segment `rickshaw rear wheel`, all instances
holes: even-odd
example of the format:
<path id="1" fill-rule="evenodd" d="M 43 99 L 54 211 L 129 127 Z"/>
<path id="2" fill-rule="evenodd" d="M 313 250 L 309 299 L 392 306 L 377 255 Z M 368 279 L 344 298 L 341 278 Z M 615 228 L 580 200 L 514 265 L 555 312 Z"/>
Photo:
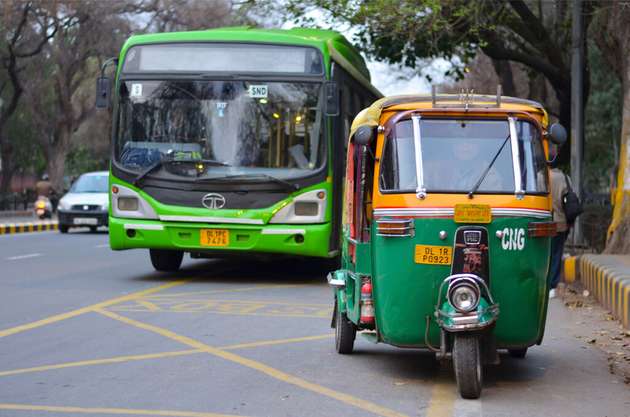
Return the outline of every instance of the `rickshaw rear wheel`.
<path id="1" fill-rule="evenodd" d="M 508 352 L 511 357 L 518 358 L 524 358 L 526 355 L 528 348 L 524 348 L 520 349 L 508 349 Z"/>
<path id="2" fill-rule="evenodd" d="M 453 366 L 459 392 L 462 398 L 469 399 L 476 399 L 480 397 L 482 386 L 482 372 L 481 351 L 479 339 L 478 335 L 462 334 L 455 334 L 454 339 L 453 348 L 452 352 Z"/>
<path id="3" fill-rule="evenodd" d="M 348 354 L 352 353 L 354 341 L 356 336 L 356 326 L 347 318 L 346 314 L 341 312 L 338 307 L 335 301 L 335 343 L 336 351 L 340 354 Z"/>

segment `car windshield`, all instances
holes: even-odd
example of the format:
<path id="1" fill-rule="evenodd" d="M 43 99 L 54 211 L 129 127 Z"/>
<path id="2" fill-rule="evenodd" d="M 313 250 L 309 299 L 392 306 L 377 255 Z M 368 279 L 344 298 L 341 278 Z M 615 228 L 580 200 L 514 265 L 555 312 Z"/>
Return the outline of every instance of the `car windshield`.
<path id="1" fill-rule="evenodd" d="M 71 193 L 108 193 L 108 175 L 82 175 L 72 186 L 70 190 Z"/>
<path id="2" fill-rule="evenodd" d="M 482 177 L 490 164 L 491 166 L 477 189 L 478 192 L 495 193 L 514 193 L 515 187 L 511 143 L 509 139 L 509 123 L 505 120 L 468 120 L 422 119 L 420 127 L 424 186 L 428 192 L 470 192 Z M 396 124 L 393 135 L 387 139 L 383 155 L 380 182 L 383 191 L 414 192 L 417 186 L 412 120 L 404 120 Z M 523 191 L 532 193 L 547 192 L 547 174 L 539 131 L 534 125 L 526 121 L 516 121 L 521 170 L 521 183 Z"/>
<path id="3" fill-rule="evenodd" d="M 117 141 L 115 149 L 115 159 L 126 169 L 141 172 L 159 160 L 169 159 L 183 162 L 165 164 L 150 174 L 166 177 L 194 176 L 198 179 L 238 175 L 270 175 L 281 178 L 296 178 L 308 175 L 321 166 L 324 158 L 321 94 L 321 84 L 305 82 L 227 81 L 128 81 L 121 84 Z M 205 160 L 207 164 L 186 166 L 185 161 L 195 161 Z"/>

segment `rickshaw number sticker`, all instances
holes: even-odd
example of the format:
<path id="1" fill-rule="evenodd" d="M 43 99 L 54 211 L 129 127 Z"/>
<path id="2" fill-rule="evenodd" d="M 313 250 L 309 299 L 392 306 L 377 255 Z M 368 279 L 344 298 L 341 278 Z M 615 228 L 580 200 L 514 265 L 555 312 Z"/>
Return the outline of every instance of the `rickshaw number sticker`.
<path id="1" fill-rule="evenodd" d="M 250 98 L 267 98 L 268 96 L 268 86 L 266 85 L 250 85 L 248 89 L 248 94 Z"/>
<path id="2" fill-rule="evenodd" d="M 502 231 L 501 244 L 503 250 L 516 250 L 520 251 L 524 249 L 525 245 L 525 230 L 522 228 L 504 228 Z"/>
<path id="3" fill-rule="evenodd" d="M 415 263 L 422 264 L 449 265 L 452 263 L 452 247 L 448 246 L 422 245 L 416 245 L 414 257 Z"/>
<path id="4" fill-rule="evenodd" d="M 456 204 L 454 208 L 454 221 L 457 223 L 490 223 L 492 218 L 490 205 L 481 204 Z"/>

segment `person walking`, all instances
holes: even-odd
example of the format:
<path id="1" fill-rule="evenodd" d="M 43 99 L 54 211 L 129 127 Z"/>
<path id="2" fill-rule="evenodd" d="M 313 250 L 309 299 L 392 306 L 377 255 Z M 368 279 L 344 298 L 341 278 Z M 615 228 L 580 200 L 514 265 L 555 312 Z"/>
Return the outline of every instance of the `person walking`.
<path id="1" fill-rule="evenodd" d="M 550 287 L 549 298 L 555 298 L 556 294 L 556 288 L 560 280 L 561 265 L 565 242 L 571 226 L 567 221 L 563 205 L 563 197 L 571 185 L 569 178 L 554 164 L 550 172 L 550 178 L 552 198 L 552 206 L 553 220 L 556 224 L 557 230 L 557 234 L 552 238 L 551 247 L 551 262 L 549 275 Z"/>

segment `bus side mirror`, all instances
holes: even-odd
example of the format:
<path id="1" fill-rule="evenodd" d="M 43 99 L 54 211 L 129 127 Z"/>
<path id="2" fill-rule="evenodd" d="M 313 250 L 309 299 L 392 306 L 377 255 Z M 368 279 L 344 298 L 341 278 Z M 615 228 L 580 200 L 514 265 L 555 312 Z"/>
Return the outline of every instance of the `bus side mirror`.
<path id="1" fill-rule="evenodd" d="M 325 116 L 337 116 L 340 114 L 339 97 L 339 90 L 336 82 L 332 81 L 328 81 L 324 84 L 325 102 Z"/>
<path id="2" fill-rule="evenodd" d="M 371 126 L 363 125 L 358 128 L 354 134 L 353 139 L 354 143 L 358 145 L 365 146 L 369 145 L 372 141 L 374 137 L 374 128 Z"/>
<path id="3" fill-rule="evenodd" d="M 562 146 L 567 140 L 567 134 L 566 130 L 562 125 L 558 123 L 553 123 L 548 132 L 548 137 L 555 145 Z"/>
<path id="4" fill-rule="evenodd" d="M 109 108 L 110 103 L 111 99 L 111 82 L 110 78 L 101 76 L 97 79 L 96 90 L 96 108 L 101 109 L 105 109 Z"/>

